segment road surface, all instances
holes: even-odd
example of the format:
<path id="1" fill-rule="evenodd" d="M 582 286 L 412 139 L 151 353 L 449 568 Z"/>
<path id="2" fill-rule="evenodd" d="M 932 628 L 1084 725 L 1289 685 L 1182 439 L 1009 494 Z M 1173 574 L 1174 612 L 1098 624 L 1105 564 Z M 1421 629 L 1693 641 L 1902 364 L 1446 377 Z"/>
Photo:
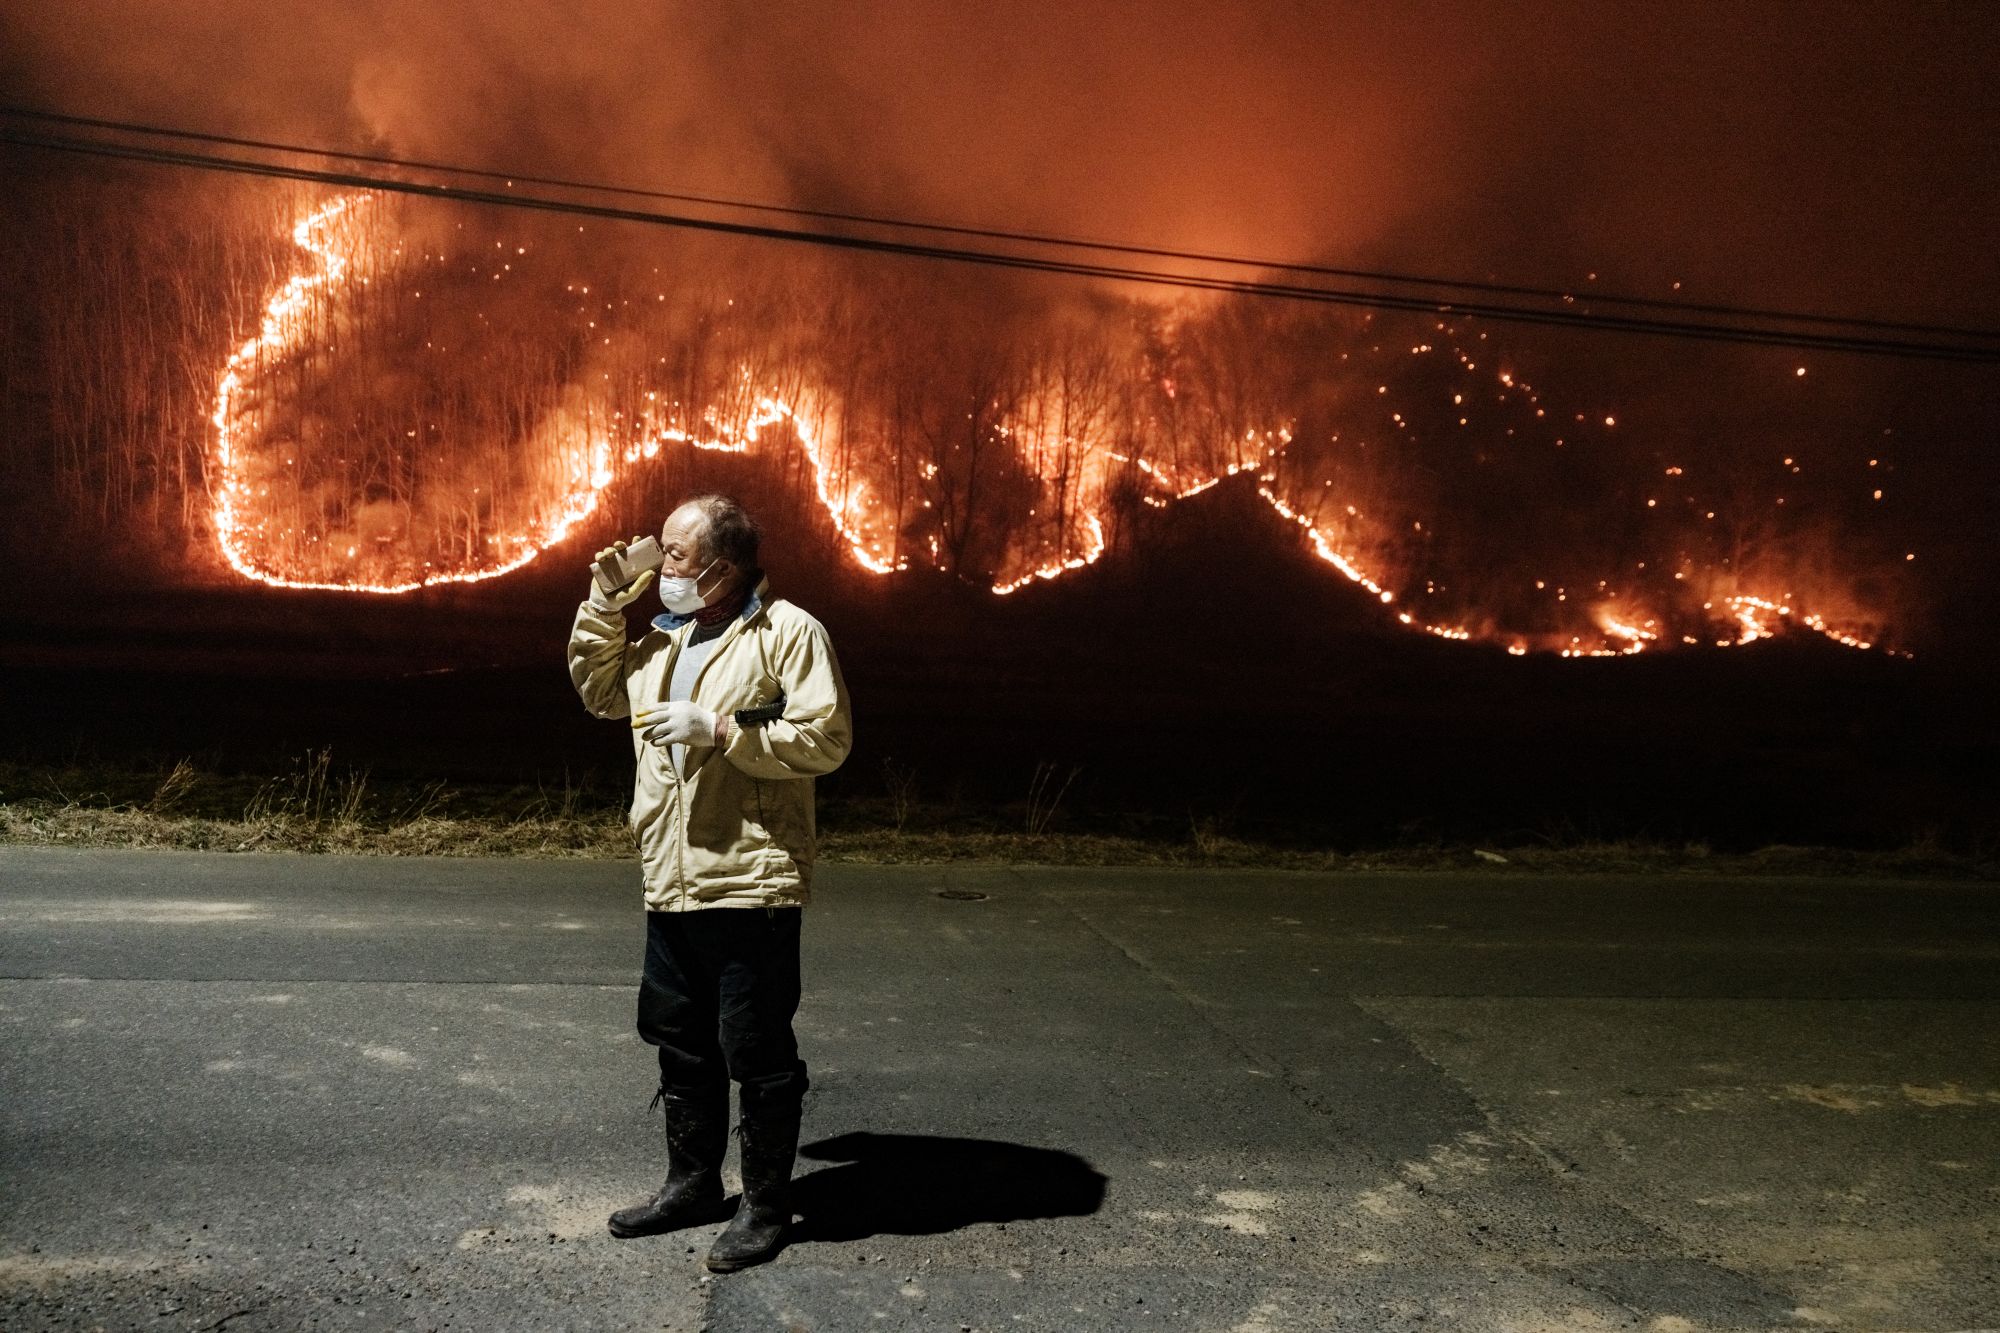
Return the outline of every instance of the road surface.
<path id="1" fill-rule="evenodd" d="M 1957 1330 L 2000 1325 L 2000 893 L 1993 885 L 1837 880 L 828 866 L 807 921 L 802 1047 L 811 1067 L 798 1241 L 773 1265 L 710 1279 L 699 1261 L 717 1227 L 629 1242 L 606 1234 L 605 1214 L 650 1192 L 662 1169 L 651 1054 L 630 1031 L 643 928 L 632 866 L 606 863 L 233 856 L 0 848 L 0 1327 L 140 1329 L 1201 1330 Z"/>

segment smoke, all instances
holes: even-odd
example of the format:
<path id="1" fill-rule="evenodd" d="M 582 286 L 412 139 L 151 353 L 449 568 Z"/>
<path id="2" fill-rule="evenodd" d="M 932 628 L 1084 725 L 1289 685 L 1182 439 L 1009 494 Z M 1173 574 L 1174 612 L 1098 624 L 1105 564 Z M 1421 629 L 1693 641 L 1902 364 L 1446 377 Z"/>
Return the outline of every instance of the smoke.
<path id="1" fill-rule="evenodd" d="M 198 129 L 375 149 L 492 169 L 629 183 L 728 197 L 1472 278 L 1917 319 L 1980 322 L 2000 302 L 1995 97 L 1982 54 L 2000 37 L 2000 16 L 1986 11 L 1550 4 L 1452 12 L 1411 5 L 1026 3 L 994 6 L 659 3 L 324 5 L 76 0 L 7 13 L 7 100 Z M 1321 455 L 1294 492 L 1337 468 L 1329 446 L 1405 450 L 1397 465 L 1356 473 L 1400 531 L 1479 511 L 1457 535 L 1458 582 L 1472 553 L 1597 533 L 1601 546 L 1672 558 L 1674 542 L 1625 534 L 1645 516 L 1597 521 L 1597 505 L 1643 506 L 1650 478 L 1682 465 L 1705 489 L 1672 499 L 1686 513 L 1760 511 L 1781 496 L 1779 457 L 1806 456 L 1810 478 L 1840 472 L 1843 500 L 1822 505 L 1815 543 L 1851 523 L 1865 456 L 1931 442 L 1973 467 L 1991 421 L 1963 379 L 1896 367 L 1815 364 L 1805 401 L 1783 354 L 1693 352 L 1679 345 L 1492 331 L 1508 369 L 1541 389 L 1561 420 L 1622 418 L 1621 436 L 1534 431 L 1550 462 L 1517 469 L 1500 505 L 1475 472 L 1521 454 L 1533 420 L 1493 419 L 1496 435 L 1461 444 L 1449 376 L 1404 375 L 1398 397 L 1425 399 L 1418 432 L 1353 425 L 1369 384 L 1328 395 L 1304 385 L 1317 362 L 1402 351 L 1427 335 L 1421 319 L 1385 319 L 1367 336 L 1328 320 L 1262 345 L 1300 360 L 1299 391 L 1271 408 L 1312 418 Z M 982 317 L 976 282 L 935 270 L 940 322 L 964 327 Z M 1931 472 L 1932 526 L 1967 491 Z M 1520 524 L 1519 505 L 1566 498 L 1560 523 Z M 896 338 L 923 337 L 920 322 L 898 315 Z"/>
<path id="2" fill-rule="evenodd" d="M 2000 36 L 2000 15 L 1981 8 L 1598 6 L 1576 2 L 1450 11 L 1405 5 L 1143 3 L 1076 5 L 1044 0 L 1001 6 L 586 0 L 554 10 L 520 0 L 422 5 L 78 0 L 12 8 L 13 97 L 198 128 L 379 147 L 499 169 L 600 178 L 724 195 L 1287 257 L 1374 258 L 1419 270 L 1572 284 L 1595 270 L 1610 285 L 1659 294 L 1677 280 L 1709 299 L 1768 300 L 1862 312 L 1983 315 L 2000 291 L 1994 86 L 1982 57 Z"/>

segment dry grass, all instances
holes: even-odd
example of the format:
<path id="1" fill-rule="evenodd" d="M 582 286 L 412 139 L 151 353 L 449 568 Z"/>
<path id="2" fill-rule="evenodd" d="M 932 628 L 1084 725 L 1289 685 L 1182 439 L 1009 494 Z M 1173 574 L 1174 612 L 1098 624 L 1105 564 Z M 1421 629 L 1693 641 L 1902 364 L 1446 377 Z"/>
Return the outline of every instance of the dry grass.
<path id="1" fill-rule="evenodd" d="M 1923 847 L 1881 853 L 1779 846 L 1743 855 L 1714 855 L 1701 848 L 1619 842 L 1505 849 L 1435 848 L 1347 853 L 1276 848 L 1224 839 L 1176 844 L 1092 834 L 1037 835 L 987 832 L 901 834 L 887 828 L 826 831 L 820 841 L 822 862 L 860 864 L 950 863 L 1281 869 L 1299 871 L 1475 871 L 1496 876 L 1549 873 L 1847 875 L 2000 879 L 2000 868 Z M 384 825 L 336 816 L 317 820 L 282 814 L 238 820 L 167 814 L 140 807 L 103 808 L 34 800 L 0 803 L 0 844 L 217 851 L 273 851 L 359 855 L 624 859 L 633 855 L 630 834 L 620 814 L 550 815 L 503 820 L 425 815 Z"/>
<path id="2" fill-rule="evenodd" d="M 143 808 L 99 808 L 39 801 L 0 804 L 0 843 L 218 851 L 282 851 L 376 855 L 615 857 L 631 854 L 630 835 L 622 818 L 611 816 L 588 818 L 464 819 L 427 815 L 383 826 L 352 818 L 307 819 L 282 814 L 236 819 L 165 815 Z"/>
<path id="3" fill-rule="evenodd" d="M 896 834 L 888 830 L 843 830 L 822 835 L 821 851 L 824 860 L 868 864 L 930 863 L 959 861 L 1022 864 L 1261 869 L 1304 871 L 1475 871 L 1491 875 L 1562 874 L 1850 875 L 2000 879 L 2000 865 L 1976 862 L 1924 845 L 1882 853 L 1825 848 L 1769 847 L 1745 854 L 1719 855 L 1700 845 L 1673 846 L 1643 842 L 1584 842 L 1568 846 L 1397 848 L 1349 852 L 1275 847 L 1206 835 L 1182 844 L 1078 833 L 1037 836 L 991 832 Z"/>
<path id="4" fill-rule="evenodd" d="M 630 853 L 630 837 L 622 813 L 567 782 L 559 792 L 488 793 L 452 792 L 441 781 L 402 787 L 372 787 L 367 770 L 341 770 L 324 748 L 304 755 L 283 775 L 262 781 L 205 774 L 184 758 L 153 778 L 121 771 L 0 769 L 0 843 L 220 851 L 276 851 L 384 855 L 616 857 Z"/>
<path id="5" fill-rule="evenodd" d="M 304 755 L 285 775 L 265 780 L 207 774 L 186 759 L 152 772 L 0 766 L 0 843 L 20 845 L 407 856 L 483 856 L 624 859 L 633 855 L 622 799 L 566 783 L 558 790 L 449 789 L 442 783 L 375 786 L 365 770 L 341 770 L 323 749 Z M 1171 837 L 1080 831 L 1028 831 L 1006 811 L 926 812 L 914 819 L 907 792 L 888 809 L 857 801 L 821 824 L 821 860 L 857 864 L 948 863 L 1250 868 L 1308 871 L 1475 871 L 1496 876 L 1549 873 L 1851 875 L 2000 879 L 2000 863 L 1951 852 L 1925 837 L 1893 852 L 1775 846 L 1744 854 L 1718 855 L 1702 844 L 1538 840 L 1531 845 L 1483 848 L 1432 845 L 1349 852 L 1269 845 L 1225 836 L 1214 819 L 1191 819 L 1184 836 Z"/>

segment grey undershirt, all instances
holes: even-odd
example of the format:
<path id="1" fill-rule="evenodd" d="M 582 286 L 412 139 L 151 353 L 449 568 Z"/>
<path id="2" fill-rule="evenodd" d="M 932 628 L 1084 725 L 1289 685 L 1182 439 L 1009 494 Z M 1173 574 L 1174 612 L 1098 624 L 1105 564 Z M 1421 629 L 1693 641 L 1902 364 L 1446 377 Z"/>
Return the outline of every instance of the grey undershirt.
<path id="1" fill-rule="evenodd" d="M 669 701 L 690 701 L 694 685 L 704 665 L 713 654 L 730 622 L 725 621 L 711 627 L 696 623 L 691 626 L 689 636 L 683 643 L 670 676 L 667 696 Z M 685 758 L 688 746 L 675 744 L 670 747 L 672 764 L 676 773 L 686 776 Z"/>

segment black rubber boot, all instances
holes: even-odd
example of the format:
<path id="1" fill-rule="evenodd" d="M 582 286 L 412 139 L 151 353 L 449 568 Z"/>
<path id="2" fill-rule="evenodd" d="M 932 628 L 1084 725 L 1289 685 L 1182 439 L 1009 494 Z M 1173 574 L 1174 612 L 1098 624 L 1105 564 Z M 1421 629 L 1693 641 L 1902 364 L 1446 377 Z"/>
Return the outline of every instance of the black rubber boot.
<path id="1" fill-rule="evenodd" d="M 677 1096 L 662 1089 L 655 1100 L 664 1104 L 669 1171 L 663 1186 L 651 1199 L 611 1214 L 608 1227 L 613 1237 L 628 1238 L 656 1234 L 719 1220 L 726 1215 L 720 1170 L 728 1141 L 726 1088 L 719 1098 L 696 1099 Z"/>
<path id="2" fill-rule="evenodd" d="M 800 1110 L 795 1106 L 753 1117 L 747 1114 L 740 1125 L 741 1164 L 744 1187 L 742 1200 L 728 1227 L 715 1240 L 704 1262 L 711 1272 L 730 1272 L 772 1259 L 782 1250 L 791 1221 L 791 1179 L 800 1128 Z"/>

